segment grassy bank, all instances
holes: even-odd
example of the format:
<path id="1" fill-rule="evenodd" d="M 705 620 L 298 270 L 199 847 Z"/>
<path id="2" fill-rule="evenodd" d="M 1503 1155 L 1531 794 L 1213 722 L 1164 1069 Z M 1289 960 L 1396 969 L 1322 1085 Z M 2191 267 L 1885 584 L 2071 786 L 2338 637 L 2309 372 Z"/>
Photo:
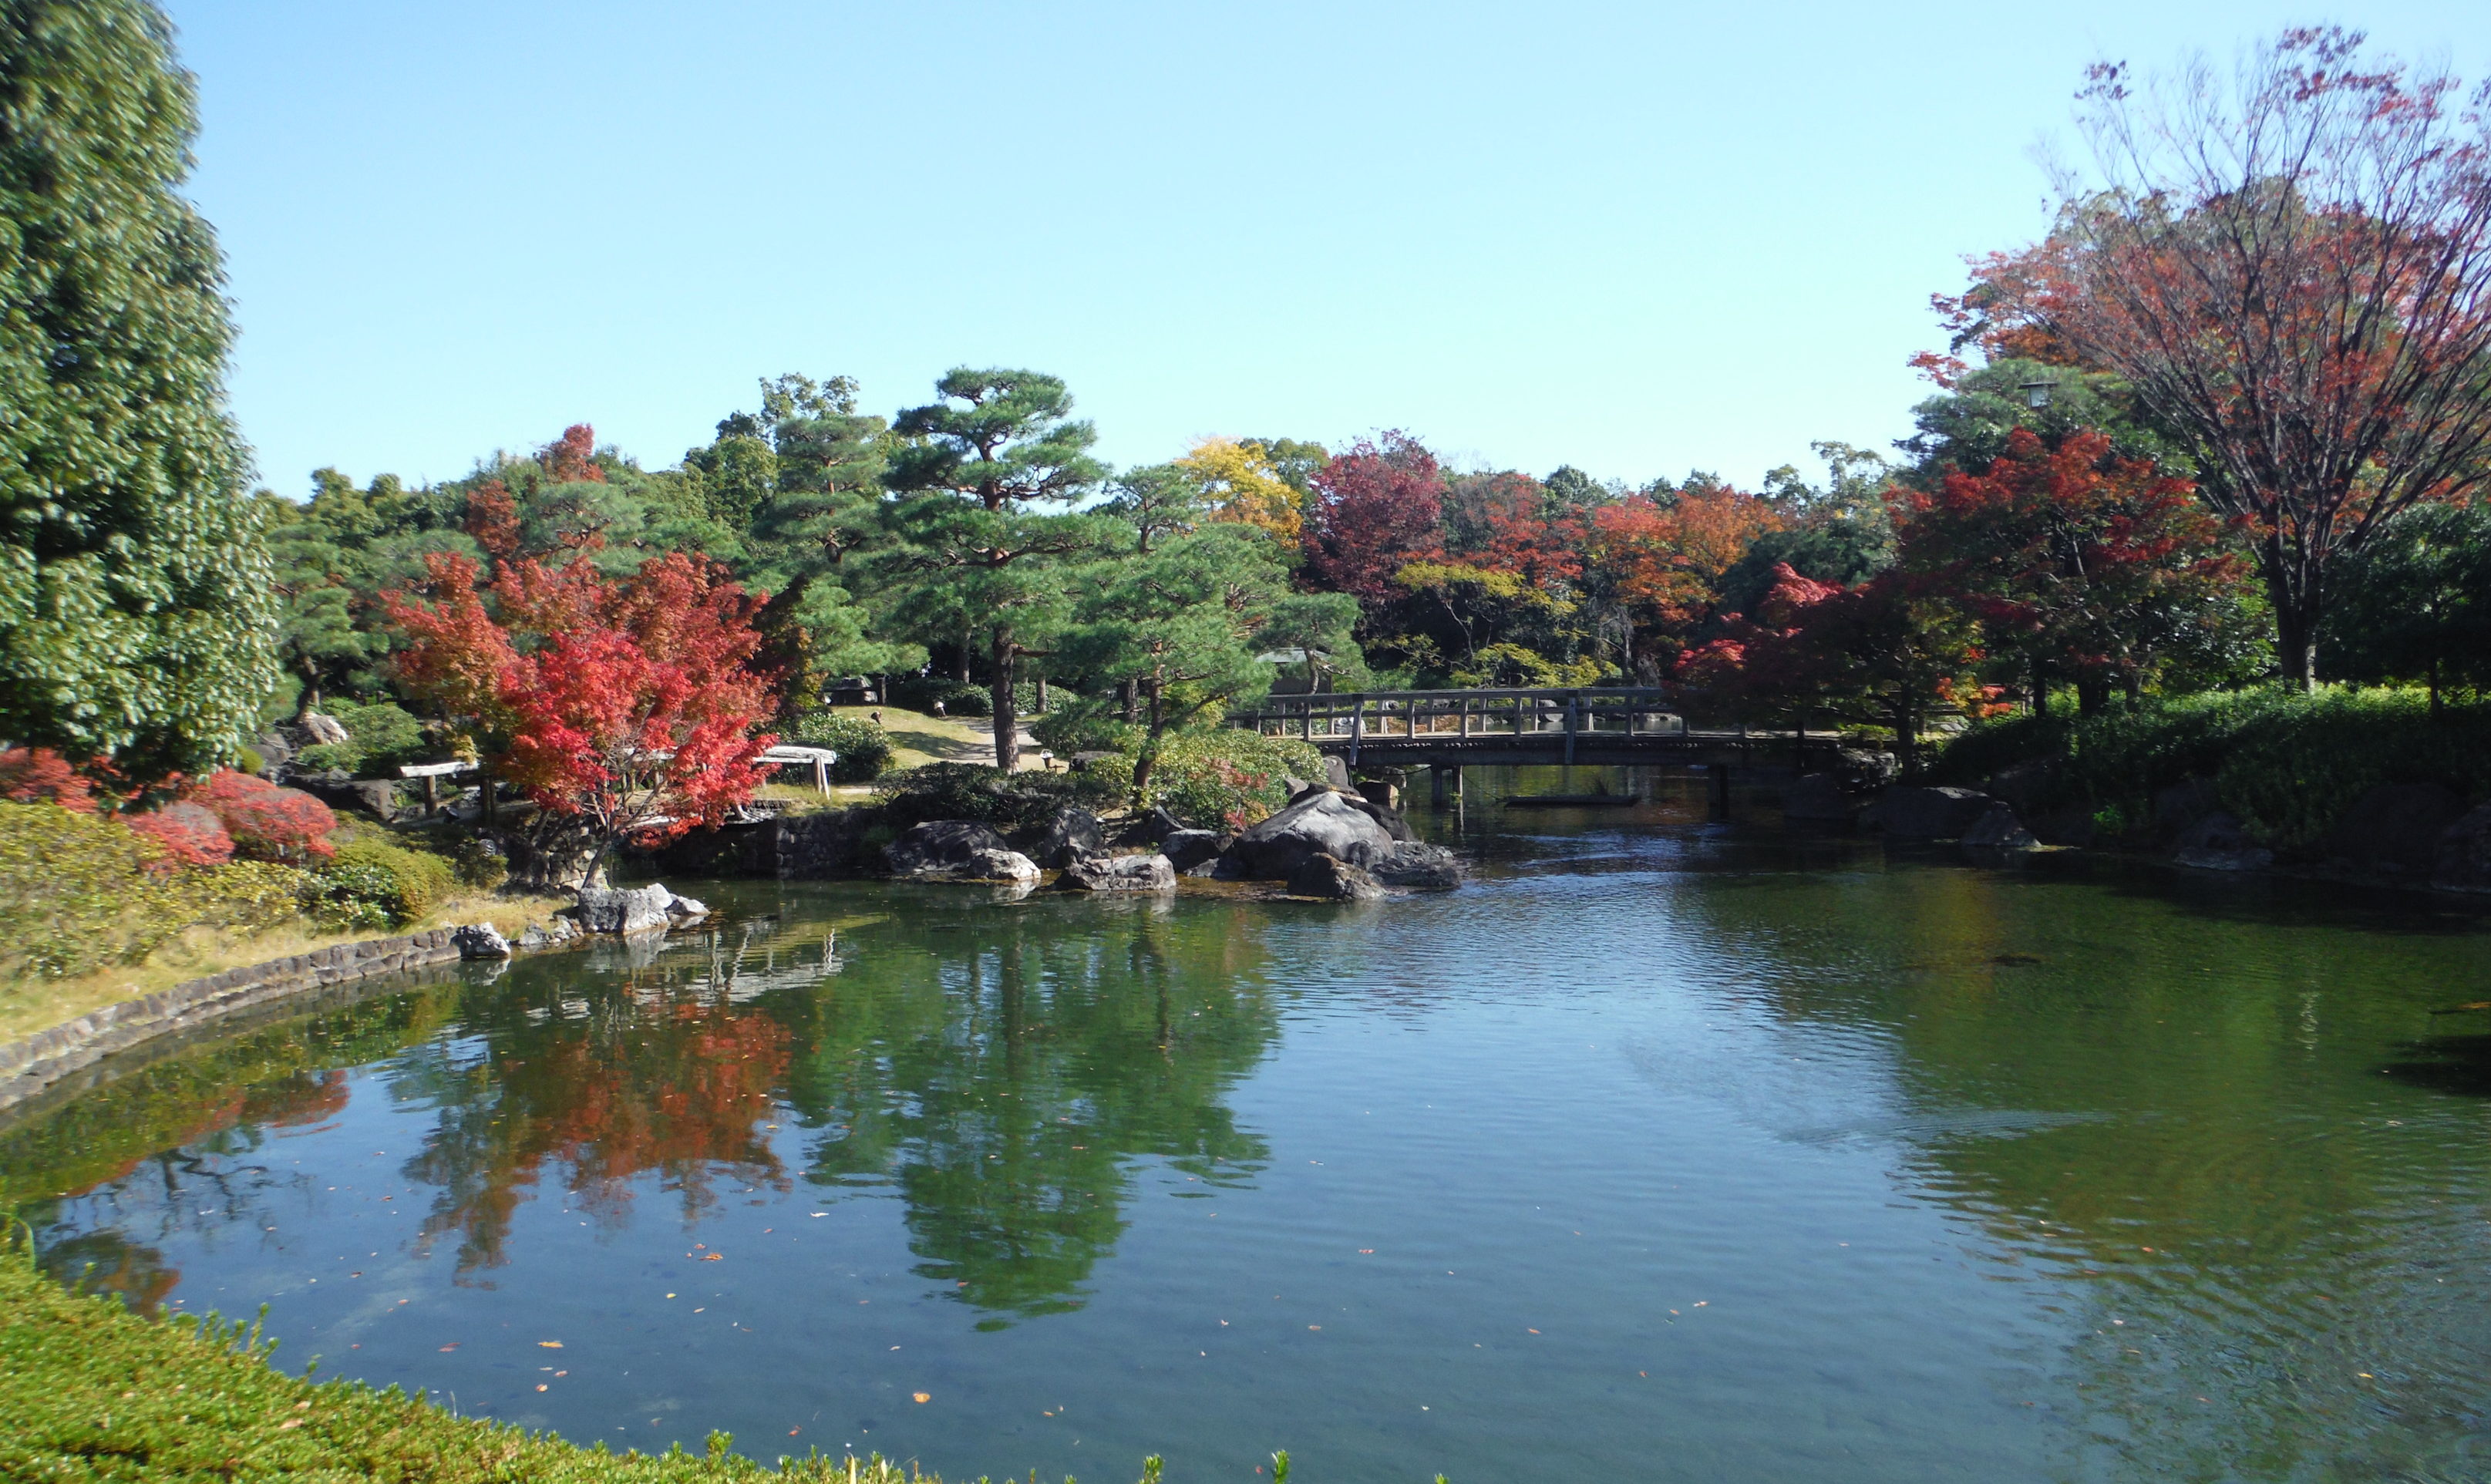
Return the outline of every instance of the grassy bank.
<path id="1" fill-rule="evenodd" d="M 421 921 L 405 926 L 336 931 L 306 917 L 256 933 L 220 926 L 193 927 L 139 963 L 110 966 L 92 974 L 62 979 L 24 977 L 0 982 L 0 1043 L 19 1039 L 101 1007 L 164 990 L 180 982 L 246 965 L 262 963 L 340 944 L 396 936 L 442 924 L 489 922 L 513 939 L 530 924 L 543 922 L 569 899 L 518 896 L 475 890 L 443 900 Z"/>
<path id="2" fill-rule="evenodd" d="M 2040 808 L 2084 807 L 2109 835 L 2135 832 L 2152 824 L 2155 794 L 2192 779 L 2212 780 L 2221 800 L 2261 841 L 2285 854 L 2312 851 L 2365 791 L 2380 784 L 2437 784 L 2475 803 L 2491 798 L 2491 702 L 2433 711 L 2420 691 L 2329 687 L 2311 695 L 2279 689 L 2202 694 L 2116 705 L 2092 717 L 2020 715 L 1977 725 L 1949 743 L 1931 771 L 1935 781 L 1978 785 L 2014 765 L 2048 759 L 2047 776 L 2037 784 Z"/>
<path id="3" fill-rule="evenodd" d="M 185 1318 L 158 1322 L 129 1313 L 116 1298 L 73 1295 L 36 1271 L 21 1239 L 0 1250 L 0 1478 L 56 1481 L 143 1481 L 147 1484 L 282 1478 L 400 1481 L 411 1484 L 724 1481 L 780 1479 L 844 1484 L 940 1484 L 934 1477 L 874 1460 L 806 1458 L 769 1469 L 728 1450 L 729 1439 L 713 1434 L 707 1453 L 618 1454 L 492 1422 L 459 1417 L 416 1396 L 343 1382 L 319 1384 L 277 1371 L 251 1329 Z"/>

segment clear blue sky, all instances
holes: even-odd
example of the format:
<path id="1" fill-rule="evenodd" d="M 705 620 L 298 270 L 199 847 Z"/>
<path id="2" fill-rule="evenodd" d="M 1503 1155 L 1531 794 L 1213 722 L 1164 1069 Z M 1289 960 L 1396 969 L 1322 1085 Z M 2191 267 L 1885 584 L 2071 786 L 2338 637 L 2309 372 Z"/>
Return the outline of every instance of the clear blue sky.
<path id="1" fill-rule="evenodd" d="M 495 448 L 533 448 L 580 420 L 653 468 L 672 463 L 777 371 L 856 375 L 872 411 L 921 400 L 952 364 L 1024 365 L 1064 375 L 1118 464 L 1169 458 L 1205 433 L 1344 440 L 1397 425 L 1457 462 L 1642 479 L 1708 467 L 1747 484 L 1823 437 L 1883 447 L 1925 390 L 1903 362 L 1936 338 L 1926 296 L 1960 284 L 1963 254 L 2031 240 L 2047 220 L 2037 141 L 2062 139 L 2081 67 L 2100 55 L 2163 66 L 2192 47 L 2222 56 L 2287 22 L 2340 18 L 2406 55 L 2440 55 L 2476 79 L 2491 65 L 2491 4 L 2397 0 L 2338 16 L 2242 3 L 1719 4 L 922 4 L 172 0 L 185 63 L 200 76 L 204 123 L 192 193 L 222 235 L 242 331 L 231 393 L 267 484 L 299 496 L 313 467 L 452 478 Z"/>

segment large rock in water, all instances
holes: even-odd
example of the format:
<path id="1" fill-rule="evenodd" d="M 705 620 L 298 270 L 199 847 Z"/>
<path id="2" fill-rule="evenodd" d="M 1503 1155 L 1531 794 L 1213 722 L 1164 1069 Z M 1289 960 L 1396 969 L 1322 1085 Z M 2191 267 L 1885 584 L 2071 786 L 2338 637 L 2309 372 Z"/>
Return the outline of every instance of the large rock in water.
<path id="1" fill-rule="evenodd" d="M 1057 885 L 1062 889 L 1105 892 L 1167 892 L 1176 889 L 1176 871 L 1167 855 L 1156 854 L 1115 857 L 1083 855 L 1066 866 Z"/>
<path id="2" fill-rule="evenodd" d="M 1102 852 L 1106 847 L 1100 821 L 1091 811 L 1078 805 L 1068 804 L 1057 811 L 1037 850 L 1035 858 L 1042 865 L 1063 868 L 1078 857 Z"/>
<path id="3" fill-rule="evenodd" d="M 2462 798 L 2442 786 L 2426 784 L 2379 784 L 2359 795 L 2321 846 L 2329 859 L 2359 869 L 2411 879 L 2428 878 L 2437 868 L 2443 833 L 2468 811 Z"/>
<path id="4" fill-rule="evenodd" d="M 1325 781 L 1334 788 L 1345 791 L 1355 790 L 1345 760 L 1333 755 L 1325 755 L 1322 759 L 1322 771 Z"/>
<path id="5" fill-rule="evenodd" d="M 1230 848 L 1230 837 L 1220 831 L 1187 829 L 1171 832 L 1161 843 L 1161 851 L 1178 872 L 1187 872 L 1212 865 Z"/>
<path id="6" fill-rule="evenodd" d="M 2200 869 L 2235 871 L 2262 870 L 2272 863 L 2272 854 L 2248 837 L 2239 818 L 2227 812 L 2217 811 L 2204 815 L 2184 829 L 2179 838 L 2174 858 L 2179 865 Z"/>
<path id="7" fill-rule="evenodd" d="M 1011 853 L 1008 842 L 992 829 L 981 823 L 954 820 L 921 822 L 883 849 L 885 862 L 895 877 L 943 877 L 972 863 L 980 852 Z"/>
<path id="8" fill-rule="evenodd" d="M 2485 803 L 2463 815 L 2442 832 L 2433 885 L 2447 890 L 2491 893 L 2491 803 Z"/>
<path id="9" fill-rule="evenodd" d="M 577 895 L 577 917 L 582 927 L 591 933 L 632 934 L 667 928 L 673 922 L 669 910 L 676 899 L 662 885 L 654 885 L 633 888 L 582 888 Z"/>
<path id="10" fill-rule="evenodd" d="M 513 956 L 513 947 L 492 923 L 477 923 L 457 927 L 453 931 L 452 943 L 459 951 L 462 959 L 506 959 Z"/>
<path id="11" fill-rule="evenodd" d="M 1784 794 L 1783 812 L 1784 820 L 1816 824 L 1848 824 L 1860 813 L 1861 805 L 1839 777 L 1827 771 L 1802 774 Z"/>
<path id="12" fill-rule="evenodd" d="M 1364 901 L 1380 899 L 1384 894 L 1381 885 L 1366 871 L 1325 853 L 1316 853 L 1305 858 L 1287 878 L 1289 895 L 1335 901 Z"/>
<path id="13" fill-rule="evenodd" d="M 1347 796 L 1326 790 L 1309 793 L 1241 833 L 1228 856 L 1246 878 L 1286 881 L 1314 855 L 1328 855 L 1346 864 L 1363 866 L 1390 855 L 1397 842 L 1392 834 Z"/>
<path id="14" fill-rule="evenodd" d="M 1984 813 L 1965 829 L 1961 837 L 1962 846 L 1970 850 L 2021 851 L 2038 848 L 2038 840 L 2024 827 L 2011 807 L 2002 800 L 1993 800 Z"/>
<path id="15" fill-rule="evenodd" d="M 1380 884 L 1397 887 L 1430 890 L 1457 889 L 1463 879 L 1454 853 L 1443 847 L 1416 842 L 1398 843 L 1392 852 L 1367 868 Z"/>
<path id="16" fill-rule="evenodd" d="M 1899 786 L 1888 789 L 1867 816 L 1890 838 L 1918 840 L 1957 840 L 1987 812 L 1994 800 L 1985 793 L 1958 787 L 1919 787 Z"/>

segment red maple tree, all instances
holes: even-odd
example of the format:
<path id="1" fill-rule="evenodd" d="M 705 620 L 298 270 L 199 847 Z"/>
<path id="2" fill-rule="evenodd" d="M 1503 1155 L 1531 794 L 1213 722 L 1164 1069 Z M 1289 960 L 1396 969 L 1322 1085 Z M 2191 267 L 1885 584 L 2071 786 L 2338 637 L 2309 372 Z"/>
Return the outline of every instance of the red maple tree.
<path id="1" fill-rule="evenodd" d="M 629 580 L 608 581 L 584 558 L 550 566 L 530 557 L 498 564 L 490 587 L 479 587 L 476 564 L 452 553 L 429 557 L 430 601 L 393 593 L 383 602 L 411 641 L 399 657 L 400 674 L 412 689 L 469 724 L 498 773 L 515 783 L 549 815 L 586 822 L 598 839 L 580 881 L 594 881 L 607 848 L 622 837 L 652 844 L 720 820 L 764 781 L 757 760 L 777 740 L 753 730 L 775 711 L 772 679 L 752 663 L 763 642 L 754 625 L 768 595 L 746 593 L 717 563 L 678 551 L 650 559 Z"/>
<path id="2" fill-rule="evenodd" d="M 1308 535 L 1304 541 L 1307 576 L 1321 588 L 1356 596 L 1374 610 L 1398 596 L 1393 576 L 1408 564 L 1439 556 L 1443 483 L 1437 460 L 1425 448 L 1402 432 L 1388 431 L 1379 443 L 1362 440 L 1312 474 Z"/>

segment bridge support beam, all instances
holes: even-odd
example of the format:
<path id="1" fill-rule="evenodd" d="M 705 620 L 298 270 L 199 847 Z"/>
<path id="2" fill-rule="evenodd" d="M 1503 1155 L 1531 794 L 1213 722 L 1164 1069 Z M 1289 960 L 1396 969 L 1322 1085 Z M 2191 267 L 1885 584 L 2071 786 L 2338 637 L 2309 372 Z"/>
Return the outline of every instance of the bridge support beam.
<path id="1" fill-rule="evenodd" d="M 1458 764 L 1437 764 L 1431 766 L 1431 808 L 1437 812 L 1443 812 L 1457 805 L 1462 799 L 1462 770 Z"/>

